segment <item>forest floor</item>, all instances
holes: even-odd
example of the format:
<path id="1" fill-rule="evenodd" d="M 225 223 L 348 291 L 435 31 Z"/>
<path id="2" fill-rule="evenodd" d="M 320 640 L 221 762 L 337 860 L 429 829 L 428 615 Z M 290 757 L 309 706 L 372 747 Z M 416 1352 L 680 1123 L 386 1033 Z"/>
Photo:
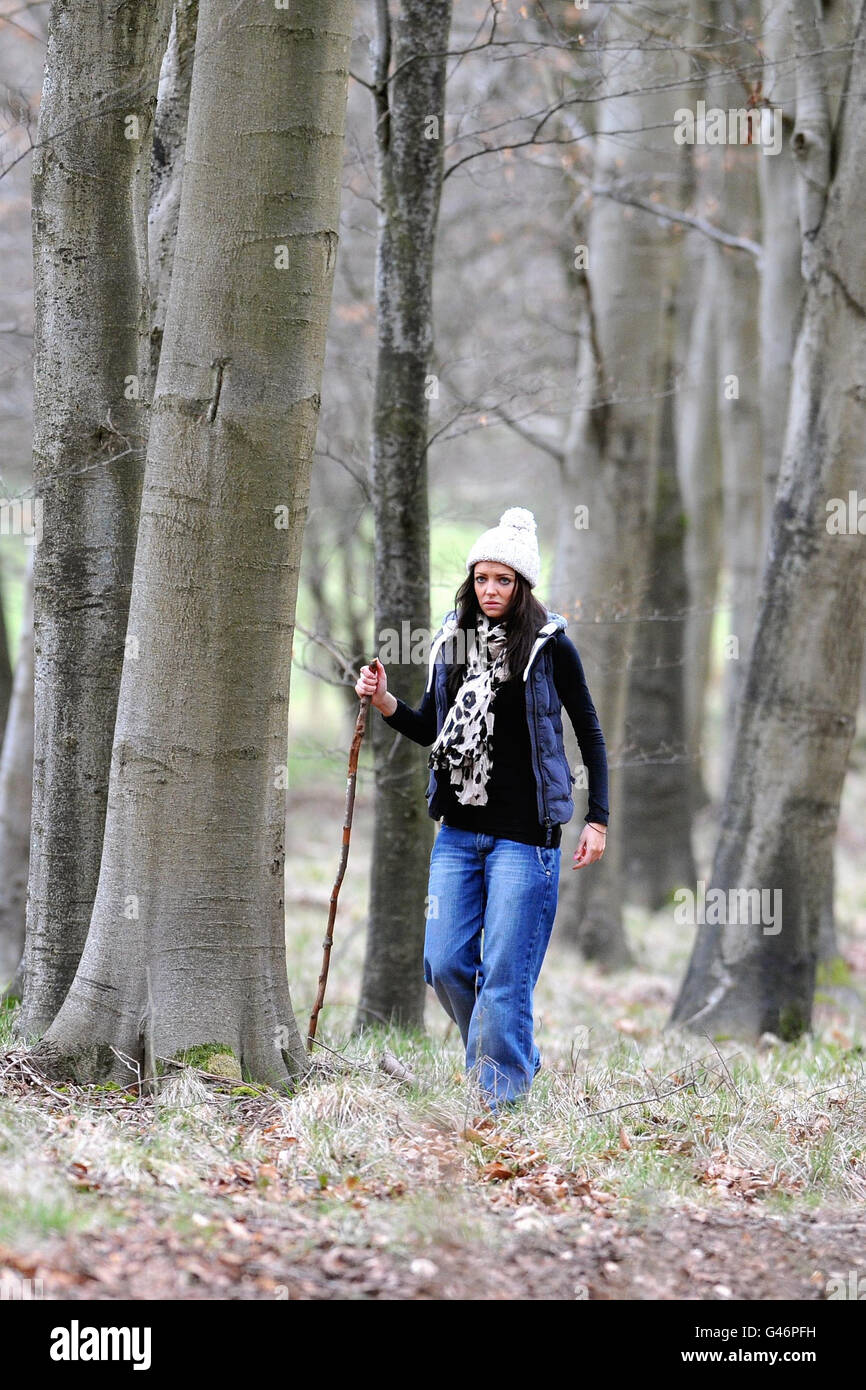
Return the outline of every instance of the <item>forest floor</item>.
<path id="1" fill-rule="evenodd" d="M 437 1101 L 374 1068 L 372 1049 L 364 1072 L 319 1067 L 294 1099 L 252 1097 L 239 1086 L 186 1072 L 167 1083 L 159 1100 L 136 1100 L 124 1091 L 45 1090 L 14 1049 L 3 1060 L 0 1202 L 0 1281 L 31 1280 L 46 1298 L 242 1299 L 523 1299 L 822 1300 L 863 1273 L 866 1212 L 852 1197 L 864 1179 L 862 1077 L 837 1055 L 831 1073 L 845 1079 L 803 1096 L 794 1073 L 777 1086 L 778 1112 L 756 1104 L 772 1084 L 765 1072 L 713 1057 L 658 1081 L 647 1102 L 597 1119 L 580 1104 L 568 1106 L 578 1124 L 564 1116 L 562 1077 L 533 1117 L 454 1119 L 459 1079 L 438 1088 Z"/>
<path id="2" fill-rule="evenodd" d="M 767 1034 L 756 1046 L 689 1036 L 665 1026 L 692 943 L 666 912 L 628 911 L 627 927 L 635 966 L 606 976 L 554 936 L 536 995 L 536 1032 L 544 1063 L 525 1105 L 496 1121 L 473 1107 L 458 1036 L 430 993 L 425 1032 L 351 1031 L 363 950 L 370 826 L 361 800 L 340 906 L 328 994 L 312 1069 L 291 1097 L 188 1069 L 167 1079 L 155 1099 L 117 1088 L 46 1085 L 0 1021 L 0 1287 L 33 1280 L 48 1299 L 776 1300 L 842 1297 L 866 1271 L 866 1051 L 866 907 L 862 877 L 866 829 L 840 836 L 837 887 L 841 956 L 821 980 L 812 1033 L 788 1045 Z M 319 967 L 323 924 L 338 854 L 341 801 L 296 795 L 288 848 L 287 896 L 289 968 L 297 1020 L 307 1020 Z M 387 1052 L 408 1069 L 402 1076 L 380 1066 Z M 563 874 L 578 837 L 563 840 Z"/>

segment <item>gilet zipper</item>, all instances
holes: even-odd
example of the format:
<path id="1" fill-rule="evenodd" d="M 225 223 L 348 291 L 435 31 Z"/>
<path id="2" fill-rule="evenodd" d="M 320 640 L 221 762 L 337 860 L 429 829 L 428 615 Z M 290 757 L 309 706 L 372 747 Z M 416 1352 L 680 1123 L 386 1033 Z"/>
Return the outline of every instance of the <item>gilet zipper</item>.
<path id="1" fill-rule="evenodd" d="M 538 752 L 538 760 L 534 759 L 537 782 L 541 792 L 543 811 L 543 824 L 545 828 L 545 847 L 550 847 L 552 839 L 552 820 L 549 815 L 545 787 L 540 765 L 540 739 L 537 708 L 537 701 L 534 693 L 532 698 L 533 712 L 533 721 L 535 729 L 535 748 Z M 527 681 L 532 681 L 532 672 L 530 670 Z"/>

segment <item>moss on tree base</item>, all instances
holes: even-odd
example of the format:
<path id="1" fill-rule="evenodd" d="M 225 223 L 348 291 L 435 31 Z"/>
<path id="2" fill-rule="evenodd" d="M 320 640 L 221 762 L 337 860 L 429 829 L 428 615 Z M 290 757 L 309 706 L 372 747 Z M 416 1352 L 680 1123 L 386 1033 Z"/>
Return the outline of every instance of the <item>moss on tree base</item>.
<path id="1" fill-rule="evenodd" d="M 209 1043 L 191 1047 L 176 1053 L 173 1060 L 206 1072 L 226 1078 L 242 1080 L 241 1066 L 230 1045 L 223 1043 Z M 163 1067 L 159 1064 L 159 1070 L 164 1071 Z"/>

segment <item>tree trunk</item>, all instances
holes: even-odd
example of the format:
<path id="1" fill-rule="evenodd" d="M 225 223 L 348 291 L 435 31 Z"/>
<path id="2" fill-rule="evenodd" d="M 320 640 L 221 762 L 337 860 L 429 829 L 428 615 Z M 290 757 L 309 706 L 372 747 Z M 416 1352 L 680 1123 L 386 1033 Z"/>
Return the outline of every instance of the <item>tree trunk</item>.
<path id="1" fill-rule="evenodd" d="M 761 391 L 758 326 L 759 278 L 753 259 L 740 251 L 721 247 L 715 291 L 719 308 L 716 315 L 720 442 L 722 470 L 723 602 L 727 633 L 722 684 L 722 765 L 726 767 L 730 758 L 734 724 L 743 688 L 754 626 L 755 611 L 763 557 L 762 505 L 764 492 L 761 465 Z M 737 167 L 726 174 L 732 187 L 725 205 L 730 210 L 726 223 L 738 234 L 755 239 L 758 233 L 757 182 L 756 160 L 765 157 L 748 146 L 733 151 Z"/>
<path id="2" fill-rule="evenodd" d="M 375 629 L 378 644 L 408 623 L 411 634 L 430 631 L 427 468 L 428 384 L 433 337 L 432 312 L 433 252 L 442 181 L 446 60 L 452 0 L 399 0 L 392 26 L 387 0 L 381 0 L 375 65 L 378 195 L 380 203 L 376 274 L 378 345 L 371 456 L 375 527 Z M 374 830 L 366 955 L 355 1030 L 383 1021 L 422 1028 L 426 993 L 423 969 L 424 910 L 433 828 L 425 803 L 426 758 L 410 740 L 395 735 L 374 712 L 371 731 L 375 770 Z M 420 702 L 426 679 L 426 665 L 402 650 L 400 662 L 388 661 L 389 688 L 415 707 Z"/>
<path id="3" fill-rule="evenodd" d="M 826 199 L 816 208 L 813 172 L 830 166 L 808 147 L 822 127 L 800 124 L 809 106 L 799 104 L 793 147 L 804 167 L 809 215 L 802 223 L 806 301 L 792 369 L 791 402 L 767 563 L 709 892 L 770 892 L 758 922 L 755 898 L 748 914 L 725 907 L 718 923 L 702 924 L 671 1020 L 696 1031 L 755 1038 L 767 1030 L 791 1039 L 810 1026 L 818 946 L 833 913 L 833 851 L 842 788 L 855 725 L 866 619 L 866 573 L 856 519 L 847 515 L 852 493 L 866 493 L 866 465 L 860 443 L 866 430 L 866 401 L 862 388 L 866 357 L 866 313 L 857 292 L 866 281 L 866 55 L 866 11 L 860 11 L 838 141 L 836 166 Z M 812 97 L 815 84 L 805 77 L 804 88 Z M 845 509 L 841 526 L 833 517 Z M 817 35 L 808 44 L 824 46 Z"/>
<path id="4" fill-rule="evenodd" d="M 31 549 L 25 585 L 24 609 L 11 703 L 0 758 L 0 992 L 12 980 L 9 997 L 19 998 L 20 979 L 16 973 L 21 958 L 24 941 L 29 852 L 33 758 L 33 553 Z"/>
<path id="5" fill-rule="evenodd" d="M 199 0 L 174 0 L 170 33 L 160 75 L 153 138 L 149 223 L 149 253 L 152 309 L 151 316 L 151 373 L 155 382 L 164 330 L 173 263 L 182 185 L 188 115 Z"/>
<path id="6" fill-rule="evenodd" d="M 564 493 L 555 569 L 557 589 L 566 596 L 565 615 L 573 620 L 572 635 L 580 650 L 609 753 L 611 824 L 604 858 L 589 871 L 563 876 L 558 917 L 564 938 L 577 944 L 585 955 L 611 968 L 631 959 L 622 924 L 622 824 L 616 818 L 622 807 L 622 769 L 628 664 L 634 644 L 635 620 L 644 610 L 655 495 L 665 362 L 663 324 L 670 225 L 644 211 L 624 206 L 598 188 L 629 197 L 636 178 L 644 195 L 648 150 L 652 150 L 652 167 L 667 190 L 667 178 L 679 172 L 679 153 L 670 134 L 671 85 L 682 70 L 678 55 L 653 39 L 650 52 L 644 50 L 628 16 L 614 8 L 604 28 L 607 47 L 599 56 L 608 92 L 601 109 L 596 137 L 595 196 L 589 217 L 589 325 L 578 365 L 575 407 L 564 453 Z M 578 527 L 580 505 L 587 507 L 588 527 Z"/>
<path id="7" fill-rule="evenodd" d="M 0 571 L 0 741 L 4 734 L 12 696 L 13 676 L 9 652 L 8 633 L 3 602 L 3 577 Z"/>
<path id="8" fill-rule="evenodd" d="M 743 688 L 754 627 L 756 602 L 762 568 L 764 533 L 762 521 L 763 496 L 760 359 L 758 329 L 759 274 L 755 259 L 737 248 L 721 247 L 717 258 L 716 313 L 718 414 L 722 472 L 723 602 L 727 640 L 722 672 L 721 764 L 726 770 L 731 756 L 734 723 Z M 732 144 L 705 152 L 720 165 L 719 179 L 721 215 L 727 230 L 755 242 L 760 235 L 757 162 L 775 158 L 761 153 L 756 144 Z M 742 43 L 732 45 L 725 61 L 733 71 L 720 74 L 708 87 L 708 101 L 726 111 L 743 106 L 743 71 L 755 52 L 749 36 Z M 734 35 L 753 20 L 754 0 L 721 0 L 717 12 L 718 23 Z"/>
<path id="9" fill-rule="evenodd" d="M 630 674 L 625 739 L 627 754 L 624 772 L 623 857 L 626 899 L 655 911 L 663 905 L 674 887 L 695 881 L 695 868 L 691 844 L 691 766 L 686 738 L 684 667 L 684 635 L 688 596 L 683 556 L 685 517 L 677 476 L 677 447 L 674 404 L 675 377 L 671 369 L 662 408 L 658 477 L 646 619 L 639 626 Z M 673 350 L 676 300 L 672 288 L 667 310 L 666 344 Z"/>
<path id="10" fill-rule="evenodd" d="M 36 551 L 34 572 L 35 750 L 24 996 L 19 1025 L 27 1035 L 42 1033 L 58 1011 L 74 975 L 86 935 L 98 880 L 110 762 L 134 557 L 150 392 L 146 229 L 152 124 L 159 68 L 171 12 L 166 0 L 142 0 L 119 15 L 93 0 L 73 6 L 55 0 L 51 12 L 44 82 L 32 176 L 35 304 L 33 469 L 36 495 L 43 503 L 43 534 Z"/>
<path id="11" fill-rule="evenodd" d="M 691 757 L 690 800 L 693 812 L 705 806 L 710 798 L 705 778 L 704 733 L 711 662 L 711 642 L 719 581 L 722 541 L 721 533 L 722 493 L 717 391 L 718 377 L 715 294 L 718 248 L 707 242 L 697 272 L 699 279 L 695 308 L 687 338 L 686 380 L 681 387 L 677 410 L 678 472 L 686 520 L 684 558 L 689 607 L 684 636 L 684 670 L 687 744 Z"/>
<path id="12" fill-rule="evenodd" d="M 203 0 L 199 17 L 175 263 L 156 389 L 112 762 L 102 865 L 90 932 L 68 999 L 34 1055 L 47 1071 L 87 1079 L 132 1076 L 121 1055 L 151 1078 L 160 1059 L 208 1043 L 231 1049 L 248 1078 L 278 1086 L 305 1070 L 305 1051 L 292 1013 L 285 960 L 284 839 L 289 674 L 298 576 L 335 259 L 352 15 L 351 0 L 297 0 L 290 12 L 240 0 L 228 25 L 218 0 Z"/>
<path id="13" fill-rule="evenodd" d="M 791 370 L 804 287 L 800 269 L 800 244 L 797 208 L 797 175 L 791 147 L 791 135 L 795 118 L 793 82 L 786 58 L 793 41 L 787 7 L 778 5 L 775 0 L 762 0 L 762 31 L 767 64 L 765 79 L 767 100 L 784 111 L 782 151 L 777 155 L 758 159 L 762 233 L 762 243 L 766 249 L 760 279 L 759 329 L 764 498 L 762 516 L 763 532 L 761 554 L 766 554 L 789 404 Z"/>

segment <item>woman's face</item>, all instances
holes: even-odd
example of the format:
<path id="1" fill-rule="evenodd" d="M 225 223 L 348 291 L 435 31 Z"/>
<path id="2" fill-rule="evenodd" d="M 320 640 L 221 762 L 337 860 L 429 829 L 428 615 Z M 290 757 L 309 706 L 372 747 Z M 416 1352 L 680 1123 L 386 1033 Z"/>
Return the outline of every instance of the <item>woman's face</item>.
<path id="1" fill-rule="evenodd" d="M 498 620 L 504 616 L 513 601 L 517 588 L 516 572 L 513 568 L 499 562 L 479 561 L 474 564 L 474 580 L 476 597 L 481 610 L 486 616 Z"/>

